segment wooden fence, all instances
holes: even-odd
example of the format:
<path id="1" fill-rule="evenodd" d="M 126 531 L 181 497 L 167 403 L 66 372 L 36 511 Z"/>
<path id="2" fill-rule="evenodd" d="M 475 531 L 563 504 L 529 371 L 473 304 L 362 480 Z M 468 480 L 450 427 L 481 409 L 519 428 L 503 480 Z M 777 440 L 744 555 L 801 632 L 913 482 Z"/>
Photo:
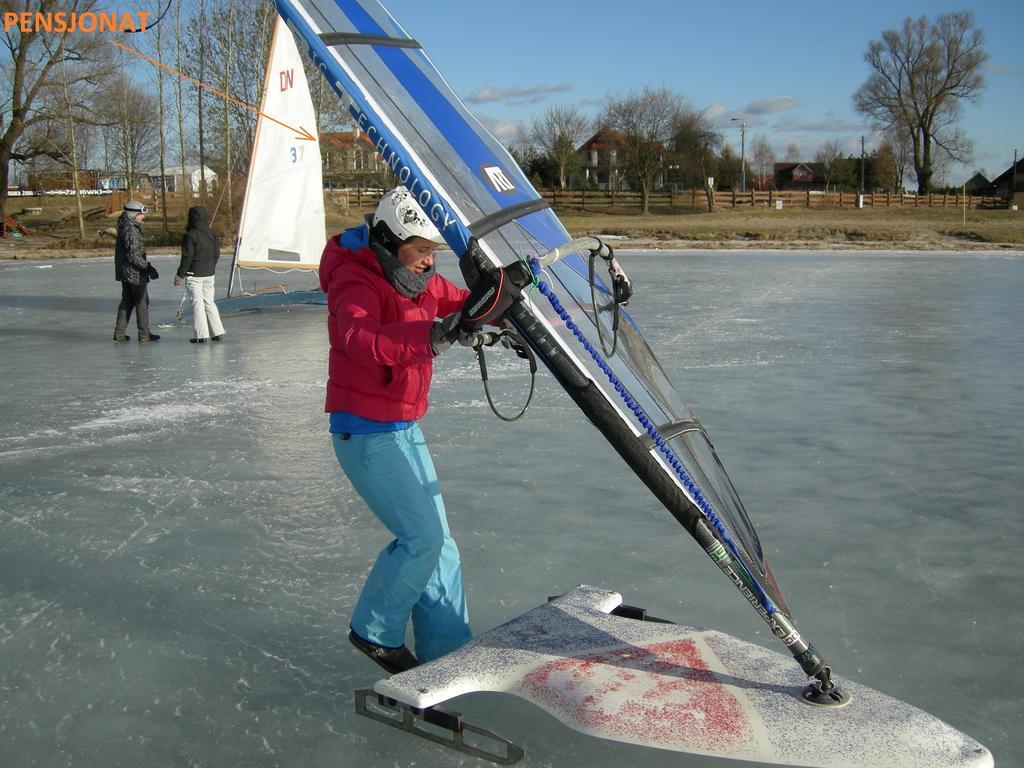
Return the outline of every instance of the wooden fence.
<path id="1" fill-rule="evenodd" d="M 825 192 L 768 190 L 764 191 L 715 191 L 714 206 L 721 208 L 760 207 L 765 208 L 875 208 L 879 207 L 918 208 L 984 208 L 1005 207 L 1006 201 L 999 197 L 940 193 L 925 195 L 882 193 Z M 613 209 L 640 209 L 640 192 L 624 191 L 617 192 L 546 189 L 539 192 L 557 208 L 584 211 L 607 212 Z M 670 193 L 658 193 L 649 195 L 649 207 L 654 208 L 708 208 L 705 190 L 694 189 Z"/>
<path id="2" fill-rule="evenodd" d="M 824 209 L 851 208 L 1005 208 L 1008 202 L 1001 197 L 942 193 L 924 195 L 877 193 L 786 191 L 715 191 L 714 197 L 715 208 L 765 208 L 774 209 L 801 208 Z M 631 212 L 640 210 L 640 193 L 633 191 L 609 191 L 542 189 L 538 192 L 560 210 L 603 212 Z M 707 199 L 704 190 L 695 189 L 668 193 L 654 193 L 649 196 L 649 208 L 662 213 L 669 209 L 707 209 Z M 379 190 L 353 190 L 325 190 L 326 201 L 331 208 L 372 210 L 381 196 Z M 103 192 L 108 213 L 117 212 L 130 195 L 158 211 L 161 203 L 159 190 L 143 190 Z M 199 204 L 199 197 L 167 192 L 168 207 L 172 209 Z M 206 205 L 212 209 L 226 208 L 226 202 L 217 192 L 208 195 Z M 244 188 L 240 186 L 236 191 L 235 212 L 237 217 Z M 71 191 L 57 192 L 43 193 L 47 197 L 67 196 Z"/>

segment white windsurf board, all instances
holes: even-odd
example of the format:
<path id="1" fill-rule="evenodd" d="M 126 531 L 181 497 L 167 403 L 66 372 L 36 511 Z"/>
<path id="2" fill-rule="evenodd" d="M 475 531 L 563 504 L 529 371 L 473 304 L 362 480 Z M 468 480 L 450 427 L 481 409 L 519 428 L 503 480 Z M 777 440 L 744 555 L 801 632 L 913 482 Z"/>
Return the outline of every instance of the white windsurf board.
<path id="1" fill-rule="evenodd" d="M 785 765 L 839 768 L 991 768 L 994 759 L 985 747 L 928 713 L 855 682 L 836 677 L 836 682 L 851 695 L 850 703 L 838 708 L 812 706 L 799 698 L 808 680 L 792 658 L 713 630 L 632 619 L 609 615 L 621 602 L 620 594 L 582 585 L 559 598 L 483 634 L 451 654 L 376 683 L 374 691 L 415 708 L 428 708 L 469 692 L 490 691 L 510 693 L 533 703 L 574 729 L 598 737 L 668 750 Z"/>

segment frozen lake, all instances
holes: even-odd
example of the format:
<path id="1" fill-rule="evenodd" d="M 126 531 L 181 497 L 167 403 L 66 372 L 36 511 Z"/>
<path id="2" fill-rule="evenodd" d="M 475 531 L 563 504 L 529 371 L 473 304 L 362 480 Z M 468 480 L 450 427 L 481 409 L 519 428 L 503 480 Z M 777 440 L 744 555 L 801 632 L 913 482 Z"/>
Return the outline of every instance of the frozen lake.
<path id="1" fill-rule="evenodd" d="M 378 679 L 377 668 L 350 647 L 345 636 L 350 608 L 385 535 L 336 466 L 322 412 L 327 347 L 323 307 L 296 307 L 228 317 L 224 344 L 191 345 L 187 327 L 162 328 L 158 344 L 111 342 L 118 295 L 111 258 L 56 262 L 0 262 L 0 764 L 6 768 L 440 766 L 485 764 L 355 716 L 351 692 Z M 679 391 L 703 421 L 750 512 L 802 631 L 839 673 L 927 710 L 991 748 L 998 766 L 1024 765 L 1022 559 L 1024 524 L 1024 254 L 725 252 L 620 253 L 638 289 L 631 309 Z M 458 348 L 440 359 L 424 428 L 440 475 L 453 532 L 462 550 L 473 627 L 481 632 L 583 582 L 617 590 L 629 603 L 682 623 L 711 627 L 786 652 L 751 609 L 543 371 L 528 415 L 514 425 L 498 422 L 486 406 L 474 357 Z M 579 767 L 635 765 L 723 768 L 745 764 L 652 751 L 580 735 L 515 697 L 477 693 L 457 700 L 455 708 L 525 747 L 525 766 Z M 505 411 L 518 408 L 529 382 L 518 359 L 493 357 L 488 372 Z M 151 290 L 153 321 L 172 321 L 182 294 L 170 284 L 177 258 L 153 258 L 163 276 Z"/>

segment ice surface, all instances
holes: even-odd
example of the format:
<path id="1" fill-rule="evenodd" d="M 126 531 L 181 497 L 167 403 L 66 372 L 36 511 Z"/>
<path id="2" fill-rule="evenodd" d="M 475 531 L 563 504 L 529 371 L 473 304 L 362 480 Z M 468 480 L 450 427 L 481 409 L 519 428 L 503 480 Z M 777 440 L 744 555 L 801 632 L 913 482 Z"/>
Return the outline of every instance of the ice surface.
<path id="1" fill-rule="evenodd" d="M 223 766 L 474 765 L 479 763 L 356 717 L 351 691 L 373 684 L 378 670 L 349 647 L 344 632 L 355 595 L 385 536 L 336 467 L 322 411 L 327 349 L 323 307 L 299 306 L 226 318 L 224 343 L 191 346 L 189 328 L 165 329 L 156 345 L 111 342 L 118 293 L 110 258 L 47 263 L 0 262 L 0 766 L 37 766 Z M 680 392 L 707 427 L 749 510 L 802 630 L 839 673 L 923 708 L 989 746 L 999 766 L 1024 763 L 1019 697 L 1024 620 L 1019 605 L 1024 488 L 1024 257 L 1016 254 L 620 253 L 637 289 L 630 308 Z M 779 648 L 763 624 L 543 371 L 529 415 L 515 425 L 498 422 L 486 407 L 474 357 L 460 347 L 439 359 L 430 412 L 423 420 L 463 558 L 474 628 L 487 629 L 583 582 L 606 587 L 659 615 Z M 530 766 L 681 765 L 680 757 L 584 737 L 512 696 L 470 695 L 455 704 L 473 720 L 523 744 Z M 488 367 L 496 398 L 506 411 L 518 410 L 529 384 L 519 360 L 493 358 Z M 182 294 L 163 278 L 152 290 L 153 322 L 173 319 Z M 685 757 L 685 765 L 700 768 L 735 764 Z M 156 257 L 161 275 L 173 275 L 174 258 Z"/>

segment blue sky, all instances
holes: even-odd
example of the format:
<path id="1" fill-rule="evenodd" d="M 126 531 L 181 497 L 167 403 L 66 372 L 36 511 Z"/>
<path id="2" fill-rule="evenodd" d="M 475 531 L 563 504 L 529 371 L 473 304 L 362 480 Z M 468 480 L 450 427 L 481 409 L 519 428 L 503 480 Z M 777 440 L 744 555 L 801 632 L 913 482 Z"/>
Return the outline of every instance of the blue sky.
<path id="1" fill-rule="evenodd" d="M 487 0 L 385 0 L 385 5 L 412 36 L 416 37 L 457 93 L 500 138 L 507 138 L 515 123 L 524 123 L 554 104 L 573 104 L 596 116 L 605 97 L 649 85 L 669 87 L 706 113 L 739 153 L 741 132 L 733 117 L 745 120 L 747 148 L 759 136 L 767 137 L 781 160 L 789 143 L 796 142 L 809 160 L 820 142 L 838 138 L 846 150 L 857 155 L 862 134 L 870 150 L 874 140 L 869 123 L 852 108 L 852 95 L 870 74 L 863 57 L 869 42 L 908 16 L 934 19 L 941 13 L 970 8 L 987 39 L 986 87 L 978 104 L 965 103 L 961 126 L 975 142 L 975 158 L 966 166 L 954 164 L 947 171 L 947 182 L 955 185 L 982 168 L 991 179 L 1009 167 L 1015 147 L 1024 156 L 1024 3 L 1020 0 L 975 0 L 971 3 L 940 0 L 858 0 L 851 2 L 780 0 L 773 2 L 692 2 L 688 0 L 649 0 L 633 4 L 600 0 L 518 0 L 498 3 Z"/>

